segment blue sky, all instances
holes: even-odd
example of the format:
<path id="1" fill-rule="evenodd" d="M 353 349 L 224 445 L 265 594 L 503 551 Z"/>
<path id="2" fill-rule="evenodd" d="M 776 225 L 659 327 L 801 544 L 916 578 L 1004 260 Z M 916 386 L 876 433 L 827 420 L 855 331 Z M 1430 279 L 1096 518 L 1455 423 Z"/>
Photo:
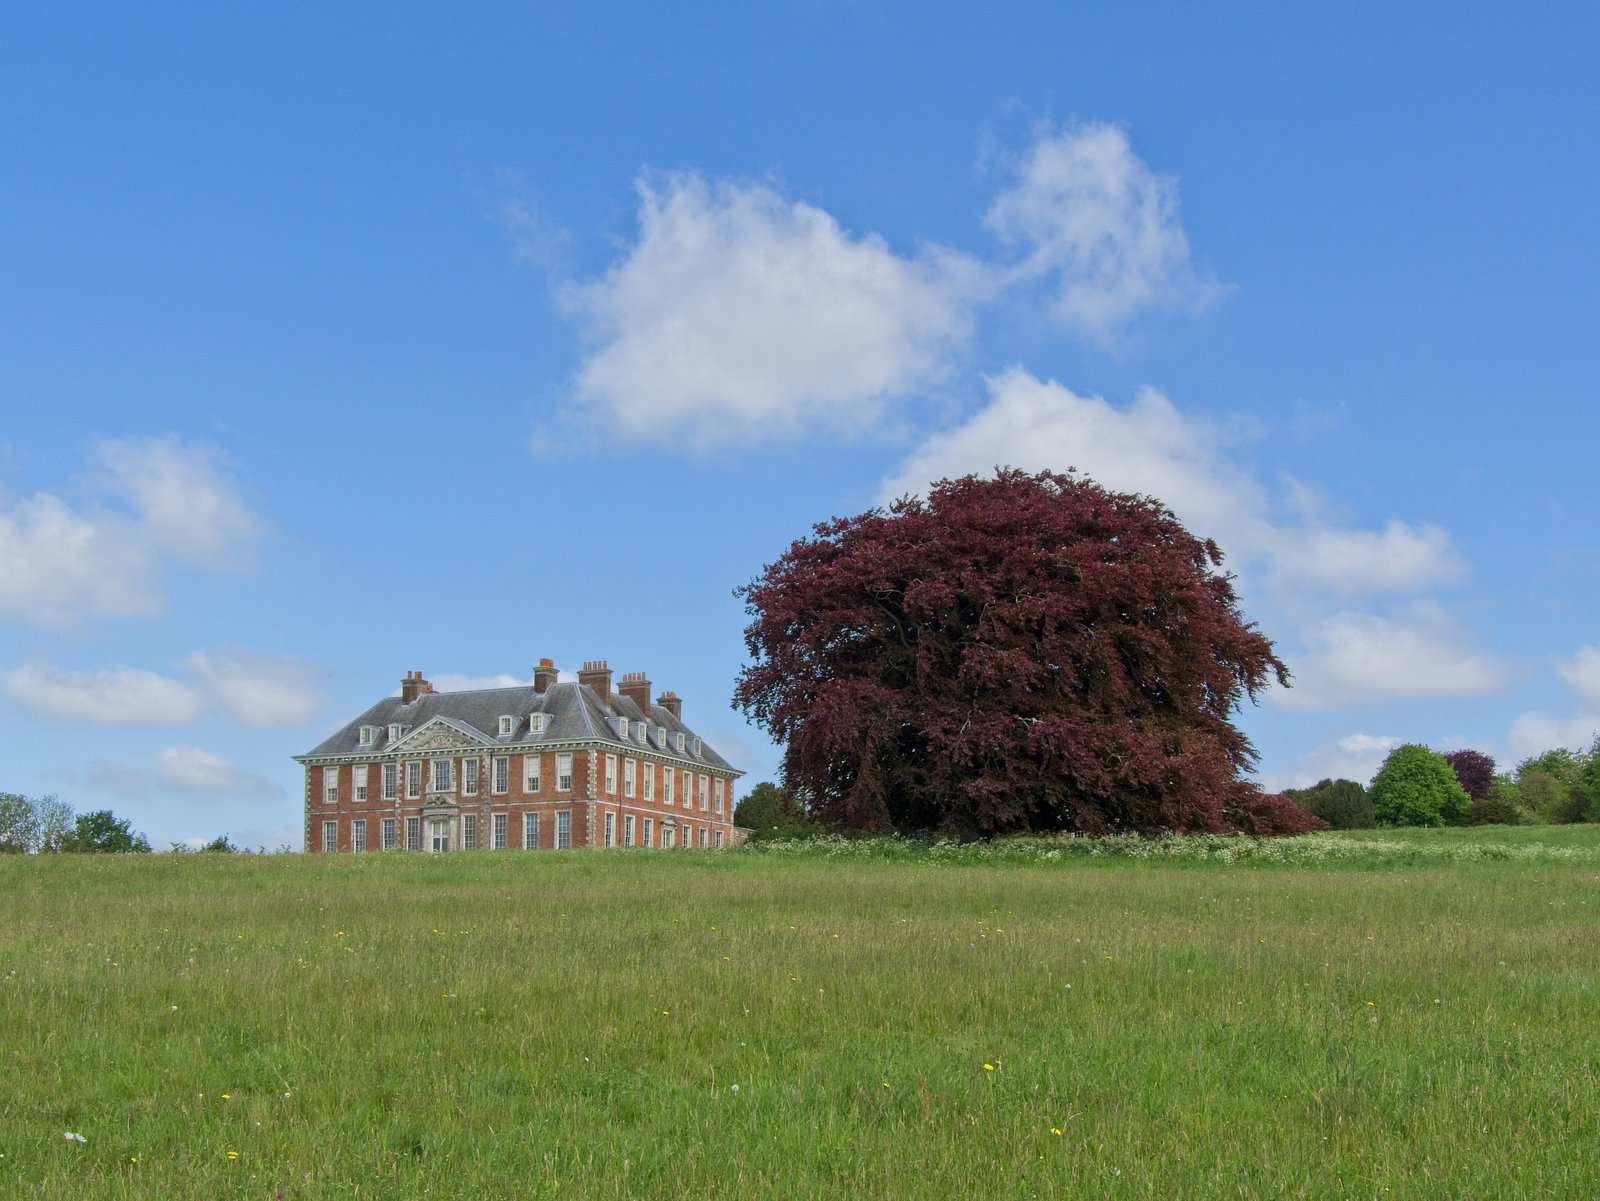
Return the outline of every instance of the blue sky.
<path id="1" fill-rule="evenodd" d="M 1481 747 L 1508 761 L 1555 744 L 1586 745 L 1600 721 L 1595 390 L 1599 379 L 1597 21 L 1587 7 L 1012 5 L 939 15 L 920 5 L 814 4 L 163 7 L 66 5 L 0 14 L 0 719 L 8 789 L 113 808 L 160 841 L 228 833 L 267 846 L 300 840 L 298 754 L 417 669 L 443 685 L 528 677 L 533 661 L 601 658 L 685 696 L 685 718 L 757 780 L 773 774 L 778 753 L 729 707 L 745 615 L 731 592 L 818 522 L 965 470 L 1076 466 L 1110 485 L 1157 494 L 1228 551 L 1246 604 L 1295 671 L 1296 687 L 1242 713 L 1271 786 L 1370 772 L 1397 741 Z"/>

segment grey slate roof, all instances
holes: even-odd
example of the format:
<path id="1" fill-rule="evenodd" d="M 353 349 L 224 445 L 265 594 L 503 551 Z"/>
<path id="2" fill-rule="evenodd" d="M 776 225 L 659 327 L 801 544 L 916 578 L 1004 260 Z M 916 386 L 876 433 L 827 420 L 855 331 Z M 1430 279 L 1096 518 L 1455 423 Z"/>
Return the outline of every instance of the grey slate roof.
<path id="1" fill-rule="evenodd" d="M 457 692 L 425 692 L 407 706 L 399 696 L 385 697 L 297 760 L 339 756 L 381 756 L 393 748 L 388 729 L 394 723 L 406 728 L 400 739 L 438 718 L 463 735 L 463 742 L 520 752 L 559 743 L 594 742 L 698 766 L 737 772 L 703 740 L 699 757 L 693 753 L 696 735 L 666 708 L 652 704 L 647 714 L 630 699 L 614 692 L 608 707 L 588 685 L 556 682 L 542 695 L 531 685 Z M 618 734 L 615 718 L 647 722 L 648 742 Z M 545 728 L 541 734 L 530 733 L 530 714 L 545 714 Z M 509 715 L 516 718 L 510 735 L 498 735 L 500 716 Z M 364 746 L 359 741 L 362 726 L 377 727 L 375 741 Z M 658 745 L 654 732 L 662 727 L 669 732 L 665 747 Z M 678 753 L 674 735 L 685 733 L 685 749 Z"/>

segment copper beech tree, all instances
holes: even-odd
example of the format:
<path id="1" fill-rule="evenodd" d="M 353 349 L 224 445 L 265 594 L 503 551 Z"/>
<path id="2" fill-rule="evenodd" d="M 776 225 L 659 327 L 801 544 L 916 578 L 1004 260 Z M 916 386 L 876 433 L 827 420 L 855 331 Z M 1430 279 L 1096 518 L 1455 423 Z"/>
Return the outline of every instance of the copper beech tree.
<path id="1" fill-rule="evenodd" d="M 1287 675 L 1269 640 L 1243 619 L 1218 546 L 1190 535 L 1167 508 L 1147 497 L 1113 493 L 1076 474 L 1028 474 L 1007 468 L 990 479 L 971 476 L 934 485 L 926 500 L 903 498 L 884 510 L 824 523 L 738 592 L 752 619 L 744 634 L 752 661 L 738 680 L 734 703 L 785 745 L 784 778 L 828 824 L 863 831 L 939 831 L 967 838 L 1027 831 L 1298 833 L 1326 824 L 1239 776 L 1254 765 L 1255 750 L 1229 719 L 1242 698 Z"/>

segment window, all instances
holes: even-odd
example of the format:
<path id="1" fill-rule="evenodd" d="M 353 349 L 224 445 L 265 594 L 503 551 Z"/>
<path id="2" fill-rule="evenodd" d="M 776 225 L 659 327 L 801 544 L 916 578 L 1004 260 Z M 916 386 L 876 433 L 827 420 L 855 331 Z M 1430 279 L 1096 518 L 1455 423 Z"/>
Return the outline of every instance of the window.
<path id="1" fill-rule="evenodd" d="M 431 843 L 432 851 L 436 853 L 448 852 L 450 848 L 449 841 L 449 824 L 447 820 L 438 819 L 431 821 Z"/>
<path id="2" fill-rule="evenodd" d="M 523 847 L 530 850 L 539 848 L 539 815 L 536 811 L 523 814 Z"/>
<path id="3" fill-rule="evenodd" d="M 499 729 L 498 731 L 501 736 L 507 736 L 512 733 L 515 723 L 515 717 L 508 715 L 503 715 L 499 717 Z"/>
<path id="4" fill-rule="evenodd" d="M 693 753 L 696 758 L 701 757 L 702 751 L 702 741 L 700 738 L 696 737 L 693 742 Z"/>
<path id="5" fill-rule="evenodd" d="M 384 800 L 396 800 L 398 795 L 398 765 L 393 763 L 382 764 L 382 794 Z"/>
<path id="6" fill-rule="evenodd" d="M 557 811 L 556 816 L 555 845 L 556 849 L 568 849 L 571 845 L 571 811 Z"/>
<path id="7" fill-rule="evenodd" d="M 648 847 L 653 845 L 654 831 L 654 826 L 653 819 L 646 817 L 643 820 L 641 845 Z"/>
<path id="8" fill-rule="evenodd" d="M 623 765 L 623 776 L 624 796 L 630 798 L 634 797 L 636 793 L 636 761 L 631 758 L 625 758 Z"/>
<path id="9" fill-rule="evenodd" d="M 571 753 L 558 753 L 556 757 L 556 792 L 571 792 L 573 787 L 572 778 L 572 770 L 573 758 Z"/>
<path id="10" fill-rule="evenodd" d="M 617 756 L 608 753 L 605 757 L 604 772 L 604 783 L 606 795 L 615 795 L 616 791 L 617 761 Z"/>
<path id="11" fill-rule="evenodd" d="M 420 817 L 409 817 L 405 819 L 406 825 L 406 850 L 411 851 L 420 851 Z"/>
<path id="12" fill-rule="evenodd" d="M 385 851 L 393 850 L 396 845 L 396 818 L 383 818 L 381 825 L 381 849 Z"/>
<path id="13" fill-rule="evenodd" d="M 422 763 L 417 761 L 406 763 L 406 779 L 407 797 L 413 799 L 421 796 Z"/>
<path id="14" fill-rule="evenodd" d="M 664 750 L 667 746 L 668 730 L 664 727 L 658 727 L 655 732 L 655 738 L 656 744 L 659 748 Z"/>
<path id="15" fill-rule="evenodd" d="M 476 815 L 465 813 L 462 817 L 462 834 L 461 845 L 463 850 L 471 850 L 476 849 L 477 819 Z"/>
<path id="16" fill-rule="evenodd" d="M 452 760 L 442 759 L 432 761 L 432 771 L 433 781 L 431 790 L 437 792 L 451 791 L 452 787 Z"/>
<path id="17" fill-rule="evenodd" d="M 680 753 L 684 752 L 685 744 L 685 734 L 679 731 L 675 736 L 675 749 Z"/>
<path id="18" fill-rule="evenodd" d="M 680 832 L 679 845 L 684 848 L 688 848 L 692 846 L 692 842 L 693 826 L 686 825 L 680 828 Z"/>
<path id="19" fill-rule="evenodd" d="M 709 810 L 709 784 L 708 777 L 702 772 L 698 779 L 699 809 L 704 812 Z"/>
<path id="20" fill-rule="evenodd" d="M 324 767 L 322 771 L 324 798 L 326 804 L 334 805 L 338 804 L 338 767 Z"/>
<path id="21" fill-rule="evenodd" d="M 723 814 L 724 804 L 724 780 L 719 777 L 714 779 L 713 789 L 714 797 L 715 813 L 719 815 Z"/>
<path id="22" fill-rule="evenodd" d="M 708 845 L 708 828 L 703 826 L 698 829 L 698 845 L 700 849 L 705 849 Z"/>
<path id="23" fill-rule="evenodd" d="M 405 727 L 400 724 L 390 724 L 388 728 L 388 740 L 392 743 L 399 740 L 404 735 Z"/>
<path id="24" fill-rule="evenodd" d="M 357 852 L 365 852 L 367 848 L 366 841 L 366 819 L 355 819 L 352 824 L 352 851 Z"/>
<path id="25" fill-rule="evenodd" d="M 492 764 L 492 789 L 495 794 L 506 794 L 509 790 L 509 756 L 494 757 Z"/>
<path id="26" fill-rule="evenodd" d="M 714 846 L 717 848 L 721 848 L 724 844 L 724 832 L 720 830 L 717 830 L 714 835 Z"/>
<path id="27" fill-rule="evenodd" d="M 674 805 L 675 768 L 666 765 L 663 769 L 663 804 L 667 806 Z"/>
<path id="28" fill-rule="evenodd" d="M 635 826 L 635 816 L 630 814 L 624 816 L 623 825 L 623 846 L 630 847 L 634 846 Z"/>
<path id="29" fill-rule="evenodd" d="M 606 812 L 604 823 L 604 846 L 609 847 L 615 846 L 615 824 L 616 814 L 612 812 Z"/>
<path id="30" fill-rule="evenodd" d="M 493 838 L 492 847 L 497 850 L 508 848 L 508 815 L 504 813 L 495 813 L 493 817 Z"/>
<path id="31" fill-rule="evenodd" d="M 336 821 L 324 821 L 323 826 L 323 852 L 333 853 L 338 851 L 337 840 L 338 825 Z"/>
<path id="32" fill-rule="evenodd" d="M 545 719 L 545 715 L 541 713 L 529 714 L 529 734 L 542 734 L 544 729 Z"/>
<path id="33" fill-rule="evenodd" d="M 377 732 L 376 727 L 368 726 L 361 726 L 359 732 L 359 745 L 365 747 L 373 745 L 375 741 Z"/>
<path id="34" fill-rule="evenodd" d="M 616 719 L 616 728 L 620 738 L 626 739 L 629 735 L 630 723 L 625 717 L 620 717 Z"/>
<path id="35" fill-rule="evenodd" d="M 358 803 L 365 803 L 368 798 L 369 766 L 363 764 L 352 766 L 352 792 L 353 800 Z"/>
<path id="36" fill-rule="evenodd" d="M 530 795 L 537 794 L 541 788 L 541 767 L 542 757 L 538 755 L 526 755 L 523 760 L 524 764 L 524 793 Z"/>
<path id="37" fill-rule="evenodd" d="M 645 801 L 653 801 L 654 795 L 655 765 L 646 762 L 642 767 L 643 786 L 642 796 Z"/>

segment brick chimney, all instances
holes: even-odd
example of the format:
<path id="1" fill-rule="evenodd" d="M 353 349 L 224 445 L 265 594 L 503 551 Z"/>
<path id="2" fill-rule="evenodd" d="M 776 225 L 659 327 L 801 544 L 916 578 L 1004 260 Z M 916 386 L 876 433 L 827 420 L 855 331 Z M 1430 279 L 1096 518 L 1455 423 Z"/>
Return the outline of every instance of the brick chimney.
<path id="1" fill-rule="evenodd" d="M 633 701 L 643 713 L 648 716 L 650 707 L 650 683 L 644 672 L 630 672 L 622 675 L 618 690 L 621 695 Z"/>
<path id="2" fill-rule="evenodd" d="M 421 694 L 433 692 L 432 684 L 423 679 L 420 671 L 407 672 L 402 684 L 402 703 L 408 705 L 415 701 Z"/>
<path id="3" fill-rule="evenodd" d="M 660 694 L 656 703 L 670 712 L 675 719 L 681 720 L 681 714 L 682 702 L 675 692 L 667 691 Z"/>
<path id="4" fill-rule="evenodd" d="M 536 693 L 543 694 L 558 680 L 558 671 L 550 658 L 541 658 L 534 671 L 534 685 Z"/>
<path id="5" fill-rule="evenodd" d="M 590 687 L 605 705 L 609 706 L 611 702 L 611 672 L 606 661 L 586 661 L 578 674 L 579 683 Z"/>

